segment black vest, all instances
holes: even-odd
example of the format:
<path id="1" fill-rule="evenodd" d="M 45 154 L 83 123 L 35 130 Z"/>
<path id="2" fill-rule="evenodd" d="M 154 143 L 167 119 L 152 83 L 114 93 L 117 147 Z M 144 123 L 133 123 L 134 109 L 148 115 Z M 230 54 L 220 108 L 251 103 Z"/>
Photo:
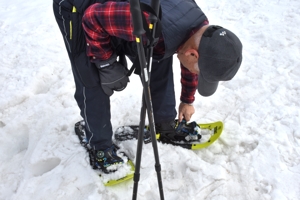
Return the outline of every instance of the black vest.
<path id="1" fill-rule="evenodd" d="M 199 27 L 207 18 L 199 7 L 194 0 L 162 0 L 160 1 L 162 12 L 162 17 L 161 21 L 162 25 L 162 34 L 164 39 L 165 47 L 165 54 L 163 58 L 167 58 L 173 55 L 180 45 L 184 43 L 188 39 L 189 35 L 193 29 Z M 150 0 L 142 0 L 140 1 L 150 5 Z"/>

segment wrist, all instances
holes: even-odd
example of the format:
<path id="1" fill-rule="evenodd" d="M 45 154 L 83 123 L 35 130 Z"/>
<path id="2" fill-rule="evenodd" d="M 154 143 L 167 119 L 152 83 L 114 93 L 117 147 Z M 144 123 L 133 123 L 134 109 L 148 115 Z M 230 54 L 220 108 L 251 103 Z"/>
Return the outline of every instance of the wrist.
<path id="1" fill-rule="evenodd" d="M 191 94 L 187 91 L 184 92 L 183 89 L 181 93 L 180 99 L 179 99 L 181 103 L 187 104 L 189 105 L 193 105 L 193 104 L 195 100 L 195 99 L 194 95 Z"/>

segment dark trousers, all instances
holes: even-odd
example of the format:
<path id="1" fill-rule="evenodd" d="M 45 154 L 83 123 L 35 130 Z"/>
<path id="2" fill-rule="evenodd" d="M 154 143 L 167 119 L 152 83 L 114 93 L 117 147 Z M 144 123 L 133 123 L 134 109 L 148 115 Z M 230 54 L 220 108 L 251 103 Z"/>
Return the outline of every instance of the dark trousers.
<path id="1" fill-rule="evenodd" d="M 85 87 L 81 82 L 80 77 L 77 71 L 73 70 L 76 87 L 75 98 L 81 111 L 81 115 L 84 119 L 86 123 L 86 133 L 91 146 L 96 149 L 106 149 L 112 145 L 112 134 L 113 134 L 111 122 L 110 106 L 110 99 L 103 91 L 100 85 L 93 87 Z M 152 99 L 153 111 L 155 123 L 166 121 L 174 120 L 177 114 L 175 106 L 176 106 L 173 80 L 172 57 L 159 62 L 153 62 L 152 67 L 150 83 L 151 99 Z M 140 96 L 135 98 L 141 98 Z"/>

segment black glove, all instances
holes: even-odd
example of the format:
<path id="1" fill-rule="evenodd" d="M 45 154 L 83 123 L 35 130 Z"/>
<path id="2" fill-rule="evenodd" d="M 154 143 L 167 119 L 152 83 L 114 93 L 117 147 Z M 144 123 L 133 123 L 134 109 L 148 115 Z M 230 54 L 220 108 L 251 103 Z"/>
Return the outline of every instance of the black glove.
<path id="1" fill-rule="evenodd" d="M 128 70 L 125 66 L 121 64 L 121 62 L 116 61 L 117 56 L 115 54 L 111 56 L 111 58 L 105 61 L 102 61 L 95 63 L 99 71 L 101 86 L 105 93 L 109 96 L 111 96 L 114 92 L 115 91 L 121 91 L 126 88 L 127 84 L 129 81 L 128 75 L 127 77 Z"/>

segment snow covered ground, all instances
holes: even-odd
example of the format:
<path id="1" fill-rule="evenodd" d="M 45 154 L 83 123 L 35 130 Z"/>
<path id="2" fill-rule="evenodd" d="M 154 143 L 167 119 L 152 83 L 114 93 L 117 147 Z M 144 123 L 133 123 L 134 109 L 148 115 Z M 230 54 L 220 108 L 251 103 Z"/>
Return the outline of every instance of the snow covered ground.
<path id="1" fill-rule="evenodd" d="M 300 0 L 267 0 L 246 1 L 214 0 L 210 1 L 198 0 L 199 4 L 210 20 L 211 24 L 221 25 L 235 32 L 244 44 L 244 59 L 240 70 L 232 81 L 221 83 L 217 92 L 208 99 L 197 94 L 195 104 L 196 112 L 192 119 L 201 122 L 223 121 L 225 125 L 222 137 L 207 149 L 192 151 L 169 145 L 158 144 L 161 163 L 165 200 L 201 199 L 222 200 L 228 199 L 251 200 L 300 200 L 300 69 Z M 103 199 L 126 200 L 132 197 L 133 181 L 111 187 L 105 187 L 90 167 L 85 150 L 80 146 L 73 130 L 74 123 L 80 120 L 79 110 L 73 97 L 74 85 L 69 62 L 62 38 L 53 15 L 51 0 L 25 1 L 18 0 L 8 1 L 0 0 L 0 84 L 0 200 L 46 200 L 50 199 L 69 200 L 90 200 Z M 138 123 L 142 89 L 138 76 L 131 76 L 131 82 L 125 91 L 113 95 L 111 99 L 112 107 L 112 123 L 114 128 L 126 124 Z M 151 200 L 159 198 L 152 146 L 144 145 L 138 195 L 138 199 Z M 136 141 L 126 141 L 122 146 L 134 160 L 136 153 Z M 179 64 L 176 60 L 174 67 L 176 86 L 176 95 L 179 99 L 180 86 L 179 79 Z"/>

